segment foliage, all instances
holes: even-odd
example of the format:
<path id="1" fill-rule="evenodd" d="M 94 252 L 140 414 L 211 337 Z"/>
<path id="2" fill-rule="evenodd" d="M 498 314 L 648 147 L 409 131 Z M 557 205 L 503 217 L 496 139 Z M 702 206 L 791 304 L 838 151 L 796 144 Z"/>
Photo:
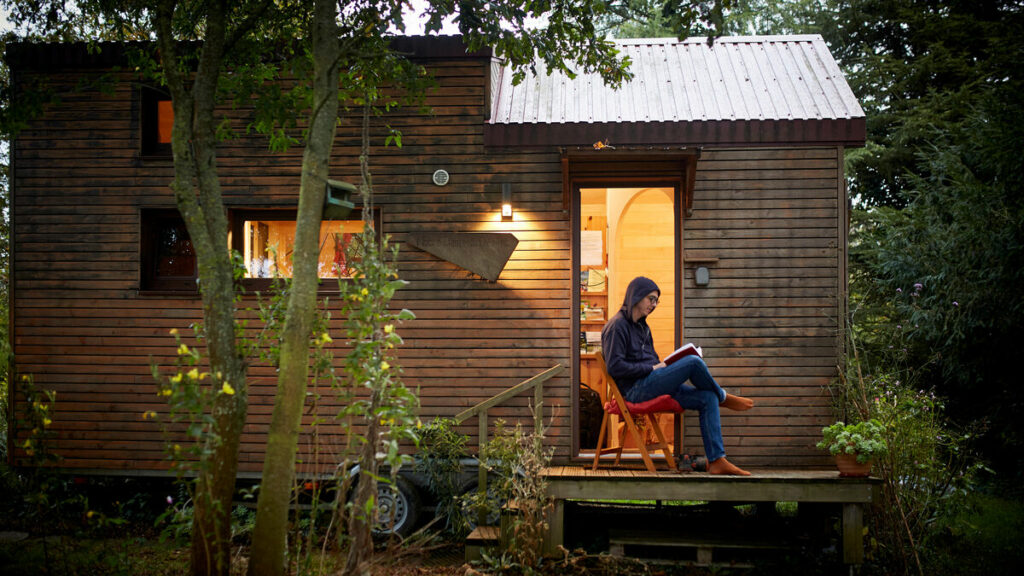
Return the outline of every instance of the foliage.
<path id="1" fill-rule="evenodd" d="M 596 13 L 597 22 L 601 31 L 617 38 L 644 38 L 675 37 L 682 38 L 703 36 L 709 38 L 720 36 L 725 32 L 724 16 L 738 0 L 608 0 Z"/>
<path id="2" fill-rule="evenodd" d="M 821 32 L 815 17 L 823 10 L 824 0 L 734 0 L 731 9 L 725 13 L 723 33 L 729 35 L 815 34 Z"/>
<path id="3" fill-rule="evenodd" d="M 447 418 L 437 418 L 418 430 L 419 448 L 415 462 L 416 469 L 425 474 L 428 480 L 428 487 L 438 503 L 436 515 L 444 520 L 444 529 L 458 537 L 467 533 L 469 526 L 459 498 L 463 490 L 461 475 L 463 459 L 469 457 L 466 448 L 468 437 L 455 431 L 455 421 Z"/>
<path id="4" fill-rule="evenodd" d="M 874 533 L 878 540 L 878 562 L 886 566 L 901 567 L 904 572 L 920 571 L 931 555 L 931 541 L 956 523 L 957 514 L 962 510 L 982 465 L 970 448 L 975 431 L 957 426 L 945 415 L 945 404 L 936 394 L 918 387 L 927 371 L 911 363 L 906 352 L 908 335 L 900 328 L 906 320 L 892 319 L 896 326 L 889 332 L 882 328 L 872 335 L 875 340 L 887 340 L 890 344 L 870 349 L 861 348 L 857 335 L 864 335 L 863 329 L 851 332 L 846 368 L 832 387 L 839 419 L 859 419 L 865 427 L 881 433 L 886 450 L 874 459 L 874 469 L 883 481 L 882 502 L 876 509 Z M 841 435 L 827 436 L 821 445 L 839 448 Z M 829 428 L 841 433 L 847 427 L 836 424 Z"/>
<path id="5" fill-rule="evenodd" d="M 217 394 L 235 395 L 236 391 L 219 373 L 200 372 L 199 368 L 202 357 L 200 350 L 184 343 L 177 328 L 170 332 L 177 344 L 177 354 L 173 375 L 162 374 L 158 365 L 151 365 L 152 376 L 158 382 L 157 395 L 168 403 L 168 413 L 162 421 L 164 432 L 168 439 L 165 450 L 179 479 L 192 478 L 208 474 L 209 457 L 221 441 L 216 432 L 212 409 L 214 399 Z M 142 415 L 143 419 L 154 419 L 160 417 L 156 411 L 147 411 Z M 182 428 L 176 424 L 184 424 L 185 446 L 176 432 Z"/>
<path id="6" fill-rule="evenodd" d="M 493 569 L 521 574 L 536 574 L 543 559 L 543 538 L 547 528 L 545 517 L 551 505 L 547 492 L 547 484 L 542 472 L 550 464 L 551 453 L 543 448 L 543 433 L 525 433 L 519 424 L 512 429 L 499 420 L 495 424 L 494 437 L 481 449 L 480 464 L 487 469 L 489 478 L 488 495 L 477 492 L 466 495 L 474 507 L 490 512 L 495 503 L 508 503 L 513 515 L 509 526 L 503 526 L 503 539 L 507 539 L 508 544 L 499 557 L 484 557 Z"/>
<path id="7" fill-rule="evenodd" d="M 877 420 L 872 419 L 854 424 L 846 424 L 840 420 L 822 429 L 823 439 L 816 445 L 820 449 L 827 450 L 831 455 L 845 454 L 856 455 L 858 463 L 866 463 L 887 453 L 888 449 L 885 440 L 885 427 Z"/>
<path id="8" fill-rule="evenodd" d="M 1024 43 L 1024 16 L 1020 3 L 1013 0 L 982 0 L 975 2 L 920 0 L 828 0 L 816 19 L 817 26 L 843 68 L 853 90 L 865 110 L 869 145 L 847 159 L 851 194 L 868 206 L 904 206 L 909 201 L 903 194 L 911 185 L 911 174 L 928 176 L 915 166 L 916 155 L 927 151 L 935 130 L 954 129 L 976 106 L 988 88 L 1021 79 L 1019 63 Z"/>
<path id="9" fill-rule="evenodd" d="M 366 222 L 364 229 L 346 249 L 346 259 L 353 274 L 351 281 L 338 281 L 344 319 L 343 328 L 349 350 L 344 363 L 344 380 L 347 386 L 357 391 L 357 397 L 340 412 L 339 418 L 348 419 L 364 431 L 355 440 L 362 444 L 359 449 L 360 476 L 349 519 L 349 533 L 352 540 L 351 549 L 360 548 L 370 541 L 370 529 L 377 522 L 374 498 L 376 493 L 378 464 L 383 463 L 389 466 L 393 480 L 404 460 L 401 450 L 403 442 L 416 442 L 418 396 L 401 382 L 401 369 L 395 358 L 395 348 L 403 342 L 396 329 L 397 323 L 415 318 L 409 310 L 391 311 L 388 305 L 395 292 L 406 284 L 397 274 L 397 246 L 389 249 L 389 240 L 385 235 L 378 244 L 377 232 Z M 360 566 L 367 558 L 350 555 L 347 571 L 361 570 Z M 356 554 L 366 554 L 364 549 Z"/>
<path id="10" fill-rule="evenodd" d="M 976 491 L 968 496 L 968 504 L 953 517 L 936 527 L 936 537 L 929 543 L 935 552 L 925 559 L 925 572 L 929 574 L 941 574 L 945 576 L 958 576 L 996 574 L 1011 574 L 1019 571 L 1024 553 L 1020 549 L 1020 536 L 1024 531 L 1024 504 L 1018 496 L 1002 498 L 983 491 Z"/>
<path id="11" fill-rule="evenodd" d="M 1024 469 L 1024 435 L 1018 415 L 1024 406 L 1017 390 L 1016 347 L 1024 338 L 1024 303 L 1017 288 L 1024 284 L 1024 200 L 1019 192 L 1024 186 L 1024 162 L 1015 149 L 1024 132 L 1017 120 L 1024 111 L 1024 84 L 1018 83 L 990 90 L 957 130 L 934 131 L 930 148 L 918 156 L 919 175 L 909 176 L 908 205 L 902 210 L 881 207 L 856 214 L 851 242 L 852 298 L 866 312 L 855 328 L 867 354 L 880 356 L 893 344 L 872 335 L 897 332 L 903 335 L 896 349 L 905 355 L 905 364 L 926 371 L 921 376 L 956 408 L 951 414 L 961 422 L 982 421 L 989 427 L 982 447 L 1001 471 L 1017 475 Z"/>
<path id="12" fill-rule="evenodd" d="M 678 0 L 625 0 L 608 2 L 606 12 L 599 16 L 600 28 L 617 38 L 705 37 L 712 38 L 727 35 L 804 34 L 817 32 L 816 16 L 824 0 L 730 0 L 689 2 Z"/>

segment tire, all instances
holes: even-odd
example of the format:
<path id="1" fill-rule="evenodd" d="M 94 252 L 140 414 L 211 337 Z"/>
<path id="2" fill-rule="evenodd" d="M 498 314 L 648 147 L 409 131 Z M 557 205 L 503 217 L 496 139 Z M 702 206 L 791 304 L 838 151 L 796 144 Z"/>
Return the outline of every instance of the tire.
<path id="1" fill-rule="evenodd" d="M 504 504 L 494 493 L 493 488 L 489 485 L 487 497 L 491 508 L 485 521 L 485 525 L 493 526 L 498 524 L 500 519 L 500 510 Z M 470 531 L 476 528 L 478 519 L 476 512 L 471 509 L 467 506 L 463 505 L 461 511 L 464 520 Z M 463 491 L 463 496 L 478 491 L 478 482 L 474 480 L 467 485 Z"/>
<path id="2" fill-rule="evenodd" d="M 379 482 L 377 486 L 376 506 L 378 514 L 378 521 L 372 531 L 376 535 L 384 535 L 397 534 L 404 538 L 413 532 L 419 519 L 421 504 L 419 495 L 416 489 L 405 479 L 397 477 L 394 484 Z"/>

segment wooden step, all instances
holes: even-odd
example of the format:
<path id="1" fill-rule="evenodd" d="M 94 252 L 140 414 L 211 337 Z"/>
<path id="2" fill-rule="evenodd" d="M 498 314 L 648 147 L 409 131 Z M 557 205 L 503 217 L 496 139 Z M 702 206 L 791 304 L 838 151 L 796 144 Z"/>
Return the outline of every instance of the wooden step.
<path id="1" fill-rule="evenodd" d="M 466 562 L 470 562 L 481 559 L 484 550 L 496 548 L 499 544 L 500 538 L 500 528 L 497 526 L 478 526 L 467 536 L 465 548 Z"/>

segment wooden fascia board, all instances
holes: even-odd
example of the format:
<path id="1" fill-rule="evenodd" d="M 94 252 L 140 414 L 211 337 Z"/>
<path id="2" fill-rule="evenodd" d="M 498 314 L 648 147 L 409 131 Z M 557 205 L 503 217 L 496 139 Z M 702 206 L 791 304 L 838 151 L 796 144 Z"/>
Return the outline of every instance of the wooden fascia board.
<path id="1" fill-rule="evenodd" d="M 618 147 L 631 146 L 781 146 L 800 145 L 862 147 L 866 139 L 866 119 L 862 117 L 850 118 L 777 120 L 721 120 L 670 122 L 604 122 L 582 123 L 485 123 L 484 128 L 484 144 L 489 147 L 549 148 L 553 146 L 576 147 L 589 147 L 599 141 Z"/>

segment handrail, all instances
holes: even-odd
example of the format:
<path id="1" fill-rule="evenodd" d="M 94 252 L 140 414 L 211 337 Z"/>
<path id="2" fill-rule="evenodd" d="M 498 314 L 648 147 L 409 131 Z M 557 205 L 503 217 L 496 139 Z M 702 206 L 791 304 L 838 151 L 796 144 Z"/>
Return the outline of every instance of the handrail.
<path id="1" fill-rule="evenodd" d="M 541 391 L 540 400 L 535 406 L 542 406 L 542 384 L 566 368 L 564 364 L 559 363 L 553 367 L 522 382 L 456 415 L 454 419 L 457 424 L 462 422 L 531 388 L 535 388 L 535 397 L 539 395 L 536 391 Z M 540 411 L 536 410 L 535 423 Z"/>
<path id="2" fill-rule="evenodd" d="M 474 416 L 478 416 L 478 447 L 480 451 L 487 442 L 488 430 L 488 417 L 487 410 L 533 387 L 534 393 L 534 420 L 535 432 L 539 434 L 543 427 L 543 383 L 564 370 L 567 366 L 560 363 L 532 377 L 454 416 L 454 420 L 458 424 Z M 478 468 L 478 489 L 481 494 L 487 494 L 487 469 L 481 464 Z M 486 518 L 486 510 L 482 507 L 478 516 L 478 526 L 484 525 Z"/>

